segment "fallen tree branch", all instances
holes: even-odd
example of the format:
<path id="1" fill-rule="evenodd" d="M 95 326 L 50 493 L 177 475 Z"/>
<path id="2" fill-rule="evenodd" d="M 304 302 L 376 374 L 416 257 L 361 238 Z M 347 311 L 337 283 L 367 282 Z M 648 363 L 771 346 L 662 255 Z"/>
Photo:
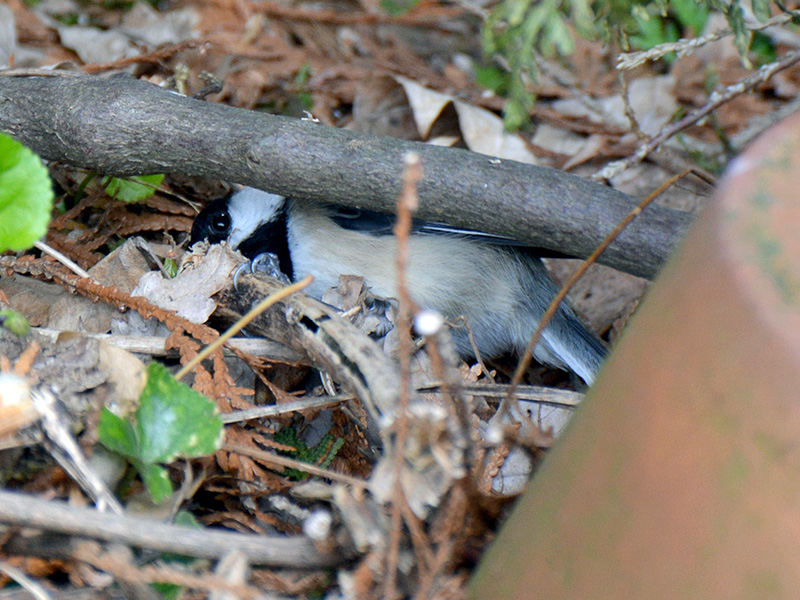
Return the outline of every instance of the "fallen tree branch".
<path id="1" fill-rule="evenodd" d="M 203 558 L 218 559 L 235 550 L 245 555 L 251 564 L 300 569 L 315 569 L 329 567 L 343 563 L 348 558 L 342 549 L 321 552 L 311 539 L 300 536 L 291 537 L 252 535 L 206 529 L 195 529 L 162 523 L 150 518 L 104 513 L 94 509 L 69 505 L 63 502 L 43 500 L 35 496 L 0 490 L 0 522 L 13 526 L 30 527 L 74 536 L 90 538 L 139 547 Z"/>
<path id="2" fill-rule="evenodd" d="M 206 176 L 246 184 L 284 195 L 392 212 L 401 188 L 402 156 L 410 150 L 419 154 L 426 175 L 419 184 L 420 207 L 418 217 L 512 237 L 530 245 L 586 258 L 636 203 L 631 197 L 607 187 L 557 170 L 492 158 L 469 151 L 367 135 L 298 120 L 194 100 L 129 77 L 56 76 L 52 71 L 48 77 L 0 77 L 0 131 L 8 133 L 44 157 L 111 175 L 139 175 L 159 172 Z M 691 215 L 653 205 L 610 246 L 599 262 L 636 275 L 652 277 L 688 229 Z"/>

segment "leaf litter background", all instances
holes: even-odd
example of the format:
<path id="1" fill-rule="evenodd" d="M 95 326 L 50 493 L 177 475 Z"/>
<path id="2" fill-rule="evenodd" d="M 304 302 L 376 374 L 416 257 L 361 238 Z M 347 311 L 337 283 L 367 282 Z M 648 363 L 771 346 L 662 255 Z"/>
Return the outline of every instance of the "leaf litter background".
<path id="1" fill-rule="evenodd" d="M 223 87 L 206 100 L 300 117 L 310 113 L 324 124 L 371 133 L 466 147 L 476 151 L 591 176 L 613 160 L 632 154 L 643 136 L 652 136 L 675 117 L 707 103 L 711 91 L 749 76 L 729 36 L 673 62 L 650 63 L 623 74 L 629 105 L 623 99 L 621 73 L 614 68 L 616 48 L 579 39 L 574 56 L 557 62 L 541 58 L 533 127 L 520 135 L 504 133 L 499 115 L 504 101 L 476 83 L 476 72 L 490 63 L 480 51 L 480 22 L 488 7 L 480 2 L 442 3 L 424 0 L 412 11 L 391 18 L 376 1 L 271 3 L 240 0 L 166 3 L 157 10 L 144 3 L 109 8 L 108 4 L 45 0 L 32 7 L 14 0 L 0 6 L 0 60 L 22 69 L 60 64 L 94 73 L 121 70 L 192 95 L 217 80 Z M 33 324 L 55 330 L 100 333 L 112 330 L 167 336 L 172 361 L 186 362 L 217 335 L 212 329 L 180 320 L 128 296 L 151 266 L 126 244 L 103 260 L 122 240 L 141 234 L 163 254 L 179 258 L 199 205 L 228 192 L 228 184 L 167 176 L 163 189 L 140 205 L 128 205 L 108 197 L 89 174 L 50 164 L 65 211 L 56 212 L 46 241 L 119 291 L 82 284 L 66 276 L 44 283 L 48 268 L 32 256 L 16 258 L 0 279 L 0 300 L 25 311 Z M 396 584 L 402 595 L 418 597 L 463 597 L 467 579 L 510 503 L 529 474 L 539 451 L 507 443 L 487 447 L 471 467 L 476 488 L 485 494 L 477 504 L 449 481 L 434 493 L 433 510 L 405 521 L 402 551 L 417 556 L 416 567 Z M 314 502 L 287 500 L 303 476 L 238 453 L 219 451 L 215 457 L 194 463 L 204 476 L 182 478 L 188 507 L 202 523 L 255 533 L 296 532 Z M 660 152 L 615 176 L 612 185 L 641 198 L 670 176 L 690 166 L 716 170 L 778 114 L 796 107 L 800 71 L 795 66 L 777 74 L 754 93 L 738 96 L 664 144 Z M 320 422 L 319 411 L 226 427 L 226 441 L 237 446 L 305 453 L 307 459 L 341 473 L 368 478 L 372 463 L 362 453 L 364 445 L 342 412 L 335 409 Z M 15 367 L 42 382 L 57 382 L 76 399 L 75 419 L 95 419 L 101 389 L 123 398 L 126 376 L 111 375 L 122 367 L 99 367 L 107 351 L 79 338 L 41 350 L 38 356 L 3 339 L 4 371 Z M 217 402 L 223 412 L 261 402 L 289 403 L 307 385 L 308 369 L 297 356 L 273 364 L 252 355 L 226 364 L 219 356 L 195 374 L 194 387 Z M 288 573 L 254 568 L 248 582 L 253 588 L 299 597 L 324 590 L 368 597 L 384 592 L 385 538 L 340 572 Z M 593 329 L 613 342 L 646 289 L 647 282 L 596 265 L 572 293 L 575 305 Z M 67 497 L 75 485 L 58 467 L 20 468 L 18 453 L 3 474 L 18 489 Z M 33 576 L 85 586 L 102 586 L 74 561 L 5 556 Z M 689 176 L 659 199 L 671 207 L 695 212 L 711 190 Z M 778 54 L 800 48 L 800 37 L 787 27 L 766 30 Z M 529 372 L 529 382 L 571 387 L 564 375 L 536 367 Z M 475 424 L 492 418 L 490 405 L 475 397 Z M 464 381 L 487 381 L 479 366 L 463 367 Z M 572 261 L 553 261 L 554 274 L 562 279 L 575 267 Z M 490 364 L 502 378 L 514 365 L 508 360 Z M 432 448 L 440 432 L 426 431 Z M 712 17 L 706 28 L 726 26 Z M 516 459 L 523 465 L 515 476 L 511 464 Z"/>

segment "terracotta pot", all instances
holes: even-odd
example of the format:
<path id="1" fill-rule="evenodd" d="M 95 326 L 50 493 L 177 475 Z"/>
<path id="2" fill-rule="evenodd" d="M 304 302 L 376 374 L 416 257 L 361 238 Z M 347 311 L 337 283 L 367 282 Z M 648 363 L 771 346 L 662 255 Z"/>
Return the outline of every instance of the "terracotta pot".
<path id="1" fill-rule="evenodd" d="M 564 436 L 548 456 L 474 577 L 470 591 L 475 599 L 562 599 L 754 598 L 800 598 L 800 166 L 800 114 L 794 115 L 765 134 L 730 166 L 715 195 L 675 257 L 666 266 Z"/>

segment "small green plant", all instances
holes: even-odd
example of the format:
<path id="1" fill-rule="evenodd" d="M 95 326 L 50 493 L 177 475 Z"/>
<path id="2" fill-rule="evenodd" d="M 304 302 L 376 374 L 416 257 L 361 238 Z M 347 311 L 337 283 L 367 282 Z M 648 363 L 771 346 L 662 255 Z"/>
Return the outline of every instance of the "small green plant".
<path id="1" fill-rule="evenodd" d="M 668 6 L 661 7 L 656 4 L 636 7 L 632 14 L 638 32 L 626 38 L 632 48 L 639 50 L 646 50 L 667 42 L 675 42 L 679 39 L 698 34 L 703 30 L 710 14 L 710 10 L 706 5 L 695 0 L 671 0 Z M 675 54 L 671 53 L 665 57 L 666 63 L 675 61 Z"/>
<path id="2" fill-rule="evenodd" d="M 104 407 L 99 421 L 98 432 L 101 443 L 111 450 L 129 459 L 136 468 L 155 502 L 159 503 L 170 496 L 172 488 L 167 471 L 162 465 L 179 457 L 192 458 L 211 454 L 219 448 L 222 438 L 222 422 L 217 412 L 215 404 L 187 386 L 175 380 L 163 365 L 153 361 L 148 367 L 146 384 L 140 398 L 140 404 L 132 420 L 124 420 Z"/>
<path id="3" fill-rule="evenodd" d="M 311 93 L 308 89 L 308 84 L 311 74 L 311 63 L 305 62 L 300 68 L 295 76 L 294 83 L 296 89 L 295 98 L 300 104 L 303 110 L 311 112 L 313 109 L 313 97 Z"/>
<path id="4" fill-rule="evenodd" d="M 507 86 L 507 103 L 504 110 L 506 129 L 516 130 L 527 123 L 534 99 L 529 85 L 536 77 L 537 69 L 534 56 L 534 49 L 549 57 L 557 55 L 565 56 L 574 52 L 575 44 L 571 31 L 571 24 L 585 37 L 595 37 L 592 9 L 587 0 L 503 0 L 491 11 L 483 29 L 483 44 L 485 53 L 490 57 L 495 54 L 503 56 L 508 64 L 510 77 Z"/>
<path id="5" fill-rule="evenodd" d="M 69 12 L 67 13 L 59 14 L 55 15 L 54 19 L 62 25 L 70 27 L 80 24 L 80 14 L 76 12 Z"/>
<path id="6" fill-rule="evenodd" d="M 101 183 L 108 195 L 127 203 L 135 203 L 143 201 L 152 195 L 157 187 L 161 184 L 164 178 L 164 174 L 153 174 L 155 175 L 138 176 L 127 178 L 104 177 Z"/>
<path id="7" fill-rule="evenodd" d="M 21 251 L 29 248 L 46 234 L 54 196 L 51 179 L 47 170 L 40 158 L 28 148 L 6 135 L 0 133 L 0 253 L 8 250 Z"/>
<path id="8" fill-rule="evenodd" d="M 287 427 L 273 435 L 276 442 L 296 448 L 295 450 L 281 453 L 302 462 L 312 464 L 324 468 L 329 466 L 344 443 L 344 439 L 336 437 L 327 433 L 316 446 L 310 448 L 298 438 L 296 429 L 292 427 Z M 309 474 L 301 470 L 286 468 L 286 474 L 289 478 L 302 481 L 308 478 Z"/>
<path id="9" fill-rule="evenodd" d="M 675 19 L 683 31 L 681 34 L 684 38 L 690 35 L 700 35 L 704 29 L 710 14 L 710 9 L 707 5 L 696 0 L 673 0 L 670 4 L 670 13 L 674 15 Z"/>
<path id="10" fill-rule="evenodd" d="M 767 36 L 757 31 L 753 36 L 750 48 L 753 55 L 756 66 L 762 66 L 773 62 L 777 60 L 777 54 L 775 46 L 772 40 Z"/>
<path id="11" fill-rule="evenodd" d="M 380 0 L 380 6 L 388 15 L 395 16 L 405 15 L 415 8 L 419 4 L 421 0 Z"/>
<path id="12" fill-rule="evenodd" d="M 490 90 L 499 96 L 503 96 L 507 93 L 510 77 L 509 73 L 494 65 L 483 65 L 477 64 L 474 66 L 476 82 L 485 88 Z"/>
<path id="13" fill-rule="evenodd" d="M 174 278 L 177 276 L 179 268 L 179 263 L 175 259 L 170 257 L 165 257 L 163 265 L 167 273 L 170 278 Z"/>
<path id="14" fill-rule="evenodd" d="M 724 14 L 733 33 L 736 46 L 746 64 L 752 33 L 746 28 L 740 0 L 656 0 L 649 2 L 642 0 L 625 1 L 621 0 L 500 0 L 489 13 L 482 30 L 484 52 L 489 59 L 499 57 L 509 76 L 506 83 L 495 75 L 484 78 L 489 89 L 505 95 L 504 119 L 507 130 L 515 130 L 527 124 L 534 99 L 531 86 L 537 79 L 538 69 L 535 56 L 537 52 L 546 57 L 567 57 L 575 48 L 575 33 L 586 39 L 602 38 L 616 41 L 623 50 L 631 46 L 641 49 L 676 40 L 683 35 L 699 33 L 712 10 Z M 754 15 L 762 22 L 770 17 L 773 4 L 770 0 L 752 0 Z M 783 11 L 782 4 L 775 4 Z"/>
<path id="15" fill-rule="evenodd" d="M 25 337 L 28 333 L 30 329 L 30 324 L 26 317 L 21 313 L 12 309 L 6 309 L 4 310 L 0 310 L 0 326 L 19 337 Z"/>

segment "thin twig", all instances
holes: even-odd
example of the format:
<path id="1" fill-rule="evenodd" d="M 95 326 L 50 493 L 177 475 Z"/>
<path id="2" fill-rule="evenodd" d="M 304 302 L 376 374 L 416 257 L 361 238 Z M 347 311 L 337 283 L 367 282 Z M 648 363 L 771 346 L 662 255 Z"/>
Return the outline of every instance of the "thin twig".
<path id="1" fill-rule="evenodd" d="M 397 326 L 399 333 L 400 379 L 399 404 L 395 412 L 396 418 L 394 425 L 394 501 L 391 507 L 391 521 L 389 547 L 386 554 L 386 567 L 383 591 L 383 599 L 392 600 L 400 595 L 397 589 L 397 574 L 402 528 L 402 509 L 401 504 L 405 499 L 402 489 L 401 474 L 404 466 L 406 441 L 408 434 L 408 416 L 407 411 L 410 401 L 411 379 L 410 371 L 411 357 L 413 345 L 410 332 L 411 324 L 411 315 L 415 305 L 409 296 L 407 276 L 408 256 L 408 241 L 412 226 L 412 213 L 418 207 L 417 185 L 422 176 L 422 171 L 419 156 L 409 152 L 404 157 L 403 189 L 397 204 L 397 219 L 394 230 L 397 241 L 397 253 L 396 260 L 399 312 Z"/>
<path id="2" fill-rule="evenodd" d="M 240 352 L 272 361 L 294 363 L 308 363 L 308 359 L 283 344 L 260 338 L 234 338 L 227 341 L 226 355 L 236 355 Z M 130 352 L 155 356 L 175 357 L 180 355 L 177 349 L 166 349 L 165 337 L 161 336 L 146 336 L 90 333 L 82 333 L 85 337 L 95 339 L 126 350 Z M 53 342 L 62 334 L 63 330 L 35 327 L 33 331 Z"/>
<path id="3" fill-rule="evenodd" d="M 621 86 L 621 94 L 623 102 L 625 115 L 628 120 L 630 128 L 639 140 L 646 140 L 647 136 L 642 130 L 636 116 L 631 104 L 628 81 L 624 71 L 620 71 L 619 75 L 619 79 Z"/>
<path id="4" fill-rule="evenodd" d="M 262 406 L 221 415 L 223 423 L 227 424 L 260 418 L 272 417 L 304 410 L 324 408 L 354 399 L 353 395 L 341 394 L 336 396 L 309 397 L 278 405 Z M 517 399 L 537 404 L 562 408 L 574 408 L 579 405 L 584 395 L 579 392 L 532 385 L 518 385 L 513 392 Z M 465 383 L 460 384 L 462 393 L 479 395 L 489 398 L 502 398 L 508 395 L 510 386 L 505 384 Z M 449 385 L 443 381 L 433 381 L 414 389 L 419 392 L 432 392 L 441 391 L 448 396 L 453 397 Z"/>
<path id="5" fill-rule="evenodd" d="M 333 396 L 306 397 L 293 402 L 289 402 L 276 405 L 260 406 L 245 410 L 235 411 L 221 415 L 222 420 L 224 424 L 240 422 L 253 419 L 277 416 L 309 409 L 318 409 L 336 405 L 341 403 L 355 400 L 355 396 L 351 394 L 341 394 Z"/>
<path id="6" fill-rule="evenodd" d="M 472 329 L 468 319 L 464 316 L 464 326 L 466 329 L 472 350 L 475 356 L 476 361 L 484 374 L 493 384 L 495 381 L 494 377 L 491 372 L 487 367 L 483 359 L 482 355 L 478 346 Z"/>
<path id="7" fill-rule="evenodd" d="M 423 579 L 416 595 L 417 598 L 425 599 L 429 597 L 430 591 L 436 579 L 446 567 L 451 560 L 454 544 L 453 538 L 449 536 L 441 541 L 431 562 L 427 565 L 428 569 L 428 576 Z"/>
<path id="8" fill-rule="evenodd" d="M 131 65 L 142 64 L 149 64 L 161 62 L 182 51 L 199 46 L 203 42 L 196 40 L 185 40 L 175 44 L 147 53 L 140 54 L 135 56 L 124 58 L 108 63 L 97 63 L 86 65 L 81 69 L 86 73 L 93 74 L 109 70 L 121 69 Z"/>
<path id="9" fill-rule="evenodd" d="M 243 455 L 278 466 L 300 470 L 329 480 L 362 488 L 368 487 L 367 481 L 325 469 L 318 466 L 268 452 L 233 444 L 223 444 L 221 449 L 227 451 Z"/>
<path id="10" fill-rule="evenodd" d="M 77 545 L 73 557 L 112 575 L 119 581 L 144 584 L 155 583 L 166 583 L 196 590 L 229 592 L 232 597 L 256 600 L 263 600 L 264 594 L 255 587 L 232 583 L 219 575 L 191 572 L 163 564 L 139 566 L 122 553 L 110 551 L 103 552 L 97 543 L 83 542 Z"/>
<path id="11" fill-rule="evenodd" d="M 617 69 L 624 70 L 629 70 L 639 66 L 645 62 L 657 60 L 673 52 L 680 58 L 689 54 L 699 47 L 733 34 L 731 29 L 722 29 L 701 37 L 690 39 L 680 39 L 674 42 L 668 42 L 652 47 L 646 51 L 622 53 L 617 56 Z M 745 27 L 749 30 L 754 32 L 778 25 L 784 24 L 797 17 L 797 13 L 793 11 L 795 13 L 781 14 L 775 16 L 763 23 L 746 23 Z"/>
<path id="12" fill-rule="evenodd" d="M 34 597 L 35 600 L 53 600 L 52 597 L 43 586 L 29 577 L 22 571 L 9 563 L 5 561 L 0 561 L 0 571 L 8 577 L 18 584 Z"/>
<path id="13" fill-rule="evenodd" d="M 519 400 L 523 400 L 538 404 L 562 408 L 574 408 L 578 406 L 585 395 L 577 391 L 532 385 L 518 385 L 514 390 L 514 394 Z M 464 394 L 480 395 L 489 398 L 503 398 L 508 395 L 509 385 L 496 383 L 491 384 L 463 382 L 460 385 L 460 391 Z M 433 392 L 441 389 L 447 394 L 445 381 L 435 381 L 416 388 L 418 392 Z"/>
<path id="14" fill-rule="evenodd" d="M 48 451 L 58 463 L 80 486 L 92 499 L 100 510 L 109 510 L 122 515 L 124 509 L 86 457 L 81 447 L 68 426 L 68 421 L 61 412 L 53 393 L 46 389 L 32 390 L 30 397 L 41 418 L 41 425 L 46 437 Z"/>
<path id="15" fill-rule="evenodd" d="M 309 274 L 303 280 L 288 286 L 264 299 L 221 335 L 212 343 L 205 348 L 182 368 L 175 376 L 176 380 L 179 380 L 188 373 L 197 365 L 214 352 L 224 343 L 243 329 L 259 315 L 273 305 L 294 293 L 299 291 L 310 285 L 313 280 L 313 276 Z"/>
<path id="16" fill-rule="evenodd" d="M 402 497 L 398 499 L 397 503 L 401 508 L 403 515 L 403 520 L 407 525 L 410 535 L 411 540 L 416 552 L 418 565 L 417 566 L 421 573 L 426 573 L 432 564 L 433 558 L 433 551 L 431 547 L 431 543 L 426 534 L 422 522 L 413 512 L 401 488 Z"/>
<path id="17" fill-rule="evenodd" d="M 441 335 L 433 335 L 426 338 L 426 347 L 431 364 L 431 369 L 435 376 L 440 380 L 438 385 L 445 400 L 444 405 L 459 424 L 461 440 L 456 440 L 454 435 L 450 442 L 465 448 L 465 462 L 469 465 L 473 465 L 475 461 L 475 450 L 471 432 L 470 416 L 467 403 L 461 394 L 464 390 L 464 382 L 458 377 L 453 365 L 456 358 L 451 355 L 450 360 L 445 360 L 443 350 L 452 352 L 452 348 L 440 343 Z M 472 479 L 467 477 L 467 485 L 472 485 Z"/>
<path id="18" fill-rule="evenodd" d="M 42 241 L 38 241 L 33 244 L 36 248 L 54 258 L 80 277 L 92 279 L 90 274 L 65 255 Z"/>
<path id="19" fill-rule="evenodd" d="M 596 180 L 608 181 L 627 168 L 642 161 L 649 154 L 657 149 L 660 145 L 673 136 L 698 122 L 725 103 L 738 96 L 769 80 L 771 76 L 796 64 L 800 59 L 800 51 L 791 51 L 780 60 L 763 66 L 755 73 L 735 84 L 728 86 L 721 92 L 715 92 L 711 94 L 706 105 L 692 111 L 686 116 L 674 123 L 663 128 L 659 134 L 640 145 L 636 152 L 622 160 L 610 163 L 599 172 L 594 174 L 592 178 Z"/>
<path id="20" fill-rule="evenodd" d="M 6 69 L 0 69 L 0 76 L 25 78 L 30 77 L 85 77 L 84 73 L 78 70 L 72 69 L 59 69 L 37 68 L 8 68 Z"/>

